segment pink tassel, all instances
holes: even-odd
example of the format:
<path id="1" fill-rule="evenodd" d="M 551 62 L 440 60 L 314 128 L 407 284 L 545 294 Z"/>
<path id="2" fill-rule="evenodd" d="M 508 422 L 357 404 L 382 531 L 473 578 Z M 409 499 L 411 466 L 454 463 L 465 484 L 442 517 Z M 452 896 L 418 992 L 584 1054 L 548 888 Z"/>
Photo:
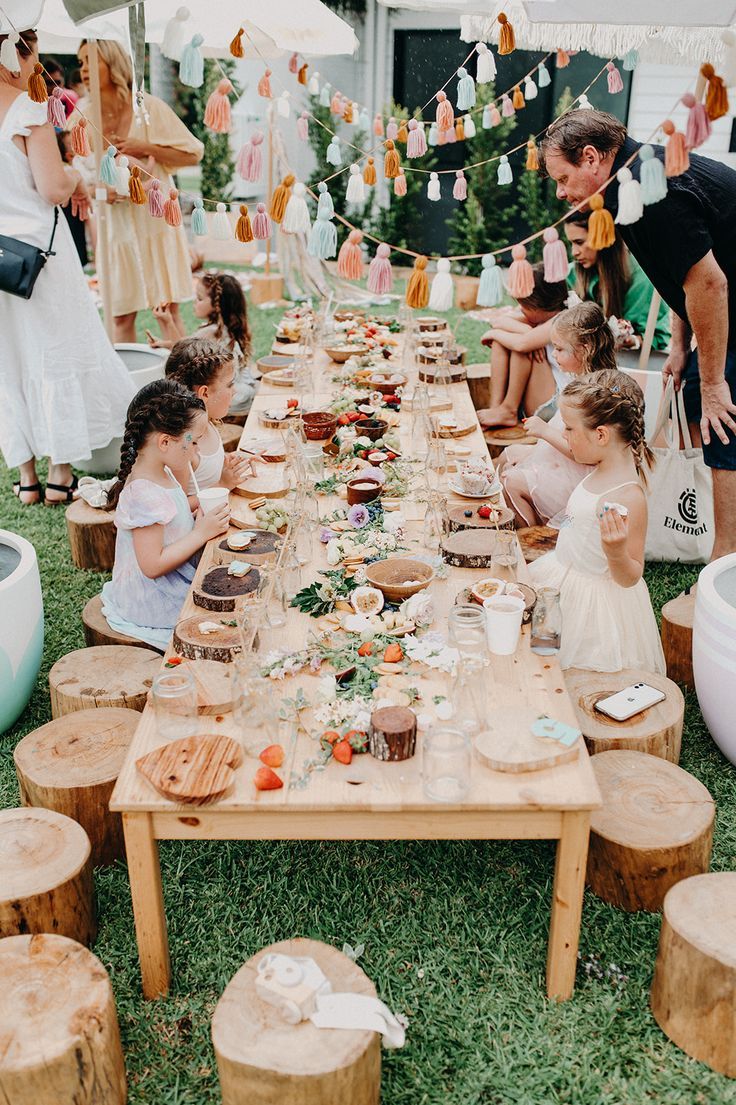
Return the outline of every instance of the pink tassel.
<path id="1" fill-rule="evenodd" d="M 299 68 L 298 59 L 298 55 L 294 52 L 289 59 L 288 68 L 290 73 L 296 74 Z"/>
<path id="2" fill-rule="evenodd" d="M 272 94 L 270 82 L 271 70 L 267 68 L 259 81 L 257 88 L 258 95 L 264 98 L 272 98 Z"/>
<path id="3" fill-rule="evenodd" d="M 178 191 L 172 188 L 169 193 L 169 199 L 165 201 L 163 212 L 164 218 L 167 224 L 173 227 L 178 227 L 182 225 L 182 214 L 178 199 Z"/>
<path id="4" fill-rule="evenodd" d="M 504 94 L 502 97 L 501 116 L 506 117 L 510 117 L 515 115 L 515 110 L 512 102 L 508 95 Z"/>
<path id="5" fill-rule="evenodd" d="M 360 244 L 363 238 L 363 232 L 356 229 L 351 231 L 347 238 L 343 243 L 338 254 L 337 271 L 342 278 L 352 280 L 361 280 L 363 273 L 363 260 Z"/>
<path id="6" fill-rule="evenodd" d="M 84 157 L 91 155 L 91 150 L 87 133 L 87 120 L 83 116 L 73 127 L 71 133 L 71 144 L 74 154 Z"/>
<path id="7" fill-rule="evenodd" d="M 463 170 L 458 170 L 456 173 L 456 178 L 453 189 L 453 197 L 455 200 L 462 201 L 467 198 L 467 182 Z"/>
<path id="8" fill-rule="evenodd" d="M 522 299 L 531 295 L 534 289 L 534 273 L 531 265 L 526 259 L 526 248 L 522 245 L 515 245 L 512 249 L 512 256 L 513 260 L 509 270 L 507 281 L 507 289 L 510 295 L 517 299 Z"/>
<path id="9" fill-rule="evenodd" d="M 566 281 L 568 273 L 568 258 L 564 243 L 560 240 L 558 232 L 554 227 L 546 228 L 543 234 L 545 245 L 543 250 L 544 278 L 547 282 Z"/>
<path id="10" fill-rule="evenodd" d="M 394 117 L 390 117 L 389 121 L 386 127 L 386 138 L 396 142 L 398 134 L 398 125 Z"/>
<path id="11" fill-rule="evenodd" d="M 454 117 L 453 108 L 444 91 L 439 91 L 436 95 L 437 102 L 436 117 L 437 126 L 440 132 L 445 131 L 454 130 Z"/>
<path id="12" fill-rule="evenodd" d="M 272 226 L 270 217 L 266 211 L 266 207 L 264 203 L 258 203 L 256 214 L 252 222 L 252 227 L 254 239 L 261 241 L 265 241 L 272 236 Z"/>
<path id="13" fill-rule="evenodd" d="M 263 158 L 261 146 L 263 142 L 263 134 L 257 130 L 251 137 L 250 141 L 243 146 L 238 156 L 237 169 L 243 180 L 253 183 L 259 181 L 261 175 Z"/>
<path id="14" fill-rule="evenodd" d="M 56 86 L 52 90 L 51 95 L 47 102 L 47 120 L 52 126 L 62 128 L 66 126 L 66 114 L 62 98 L 63 92 L 60 87 Z"/>
<path id="15" fill-rule="evenodd" d="M 381 115 L 377 113 L 374 117 L 373 124 L 373 134 L 377 137 L 384 137 L 384 128 L 383 119 Z"/>
<path id="16" fill-rule="evenodd" d="M 204 115 L 204 124 L 215 133 L 229 133 L 231 128 L 231 109 L 229 94 L 233 92 L 233 84 L 225 77 L 219 83 L 208 99 Z"/>
<path id="17" fill-rule="evenodd" d="M 607 75 L 608 89 L 609 93 L 614 94 L 621 92 L 624 87 L 621 75 L 614 63 L 609 61 L 606 66 L 607 70 Z"/>
<path id="18" fill-rule="evenodd" d="M 415 158 L 423 156 L 427 151 L 427 144 L 424 129 L 417 120 L 413 119 L 408 122 L 407 158 Z"/>
<path id="19" fill-rule="evenodd" d="M 457 141 L 457 137 L 454 125 L 444 133 L 444 139 L 446 144 L 453 144 Z"/>
<path id="20" fill-rule="evenodd" d="M 333 93 L 330 104 L 330 110 L 331 114 L 339 116 L 342 114 L 342 94 L 337 91 Z"/>
<path id="21" fill-rule="evenodd" d="M 712 130 L 711 123 L 704 104 L 697 101 L 692 93 L 688 92 L 682 96 L 681 101 L 689 110 L 686 128 L 686 144 L 689 149 L 693 149 L 703 144 L 710 136 Z"/>
<path id="22" fill-rule="evenodd" d="M 307 111 L 303 111 L 297 121 L 297 134 L 299 139 L 304 142 L 308 141 L 309 129 L 309 120 Z"/>
<path id="23" fill-rule="evenodd" d="M 147 200 L 149 213 L 152 217 L 159 218 L 164 217 L 164 201 L 161 183 L 157 178 L 152 178 L 147 188 L 148 196 Z"/>
<path id="24" fill-rule="evenodd" d="M 490 111 L 490 117 L 491 127 L 495 127 L 501 124 L 501 115 L 496 104 L 492 104 Z"/>
<path id="25" fill-rule="evenodd" d="M 562 49 L 558 49 L 556 56 L 556 67 L 559 69 L 567 67 L 570 61 L 571 54 L 572 53 Z"/>
<path id="26" fill-rule="evenodd" d="M 394 179 L 394 195 L 398 197 L 406 196 L 407 192 L 407 180 L 402 170 Z"/>
<path id="27" fill-rule="evenodd" d="M 390 260 L 390 247 L 385 244 L 380 244 L 377 249 L 376 254 L 370 263 L 367 284 L 368 291 L 375 294 L 382 295 L 389 293 L 392 289 L 393 278 Z"/>

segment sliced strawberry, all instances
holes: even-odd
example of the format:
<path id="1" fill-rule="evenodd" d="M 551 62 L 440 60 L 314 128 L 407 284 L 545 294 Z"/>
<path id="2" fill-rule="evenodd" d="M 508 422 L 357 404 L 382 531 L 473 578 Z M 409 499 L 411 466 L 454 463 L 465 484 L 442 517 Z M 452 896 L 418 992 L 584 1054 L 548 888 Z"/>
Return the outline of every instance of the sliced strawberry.
<path id="1" fill-rule="evenodd" d="M 353 750 L 348 740 L 344 739 L 336 743 L 332 748 L 333 756 L 338 762 L 346 765 L 351 763 Z"/>
<path id="2" fill-rule="evenodd" d="M 269 766 L 265 766 L 258 769 L 254 777 L 254 784 L 256 789 L 263 791 L 283 788 L 283 781 Z"/>
<path id="3" fill-rule="evenodd" d="M 345 426 L 350 424 L 350 419 L 348 415 L 344 413 L 339 416 L 337 420 L 338 425 Z"/>
<path id="4" fill-rule="evenodd" d="M 287 408 L 292 409 L 298 407 L 298 399 L 294 398 L 287 399 Z"/>
<path id="5" fill-rule="evenodd" d="M 279 744 L 274 744 L 267 747 L 260 753 L 259 758 L 264 764 L 271 768 L 279 768 L 282 764 L 284 760 L 285 754 L 283 747 Z"/>
<path id="6" fill-rule="evenodd" d="M 365 641 L 358 649 L 358 655 L 362 657 L 368 657 L 372 655 L 372 641 Z"/>

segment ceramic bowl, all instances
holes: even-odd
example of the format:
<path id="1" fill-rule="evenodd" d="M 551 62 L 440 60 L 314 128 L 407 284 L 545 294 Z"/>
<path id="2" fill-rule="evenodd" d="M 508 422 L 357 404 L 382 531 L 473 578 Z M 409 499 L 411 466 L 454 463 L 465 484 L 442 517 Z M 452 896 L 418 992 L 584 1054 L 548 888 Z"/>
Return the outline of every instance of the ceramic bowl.
<path id="1" fill-rule="evenodd" d="M 390 602 L 400 602 L 429 586 L 434 576 L 433 568 L 422 561 L 404 557 L 395 557 L 371 563 L 365 569 L 366 580 L 372 586 L 379 588 Z"/>
<path id="2" fill-rule="evenodd" d="M 357 435 L 362 437 L 366 437 L 372 441 L 376 441 L 383 437 L 388 428 L 388 424 L 385 420 L 372 418 L 368 418 L 357 421 L 353 424 Z"/>
<path id="3" fill-rule="evenodd" d="M 378 392 L 383 395 L 391 395 L 395 393 L 396 388 L 405 386 L 407 382 L 407 377 L 401 374 L 401 378 L 390 383 L 387 378 L 379 380 L 370 376 L 367 382 L 371 389 Z"/>
<path id="4" fill-rule="evenodd" d="M 319 441 L 329 439 L 334 435 L 337 427 L 337 418 L 329 412 L 305 412 L 302 417 L 305 435 L 308 440 Z"/>
<path id="5" fill-rule="evenodd" d="M 347 483 L 347 500 L 349 505 L 353 505 L 365 503 L 372 501 L 379 497 L 383 486 L 381 482 L 373 477 L 357 475 Z"/>
<path id="6" fill-rule="evenodd" d="M 369 347 L 365 345 L 347 345 L 328 348 L 325 351 L 332 360 L 338 363 L 343 363 L 353 356 L 362 356 L 369 352 Z"/>

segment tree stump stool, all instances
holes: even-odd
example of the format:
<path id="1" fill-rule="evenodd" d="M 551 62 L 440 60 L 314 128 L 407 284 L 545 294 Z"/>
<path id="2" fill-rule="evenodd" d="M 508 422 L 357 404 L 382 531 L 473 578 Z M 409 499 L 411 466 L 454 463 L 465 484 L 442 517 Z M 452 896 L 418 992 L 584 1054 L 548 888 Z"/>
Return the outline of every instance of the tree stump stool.
<path id="1" fill-rule="evenodd" d="M 490 407 L 490 386 L 491 372 L 489 363 L 477 363 L 466 366 L 466 374 L 469 393 L 475 410 L 484 409 Z"/>
<path id="2" fill-rule="evenodd" d="M 537 443 L 537 438 L 527 433 L 522 424 L 512 427 L 496 427 L 484 430 L 484 436 L 491 458 L 496 459 L 508 445 L 527 445 L 531 446 Z"/>
<path id="3" fill-rule="evenodd" d="M 249 412 L 228 412 L 227 419 L 227 423 L 241 427 L 241 429 L 245 426 Z"/>
<path id="4" fill-rule="evenodd" d="M 97 957 L 74 941 L 60 935 L 19 935 L 0 940 L 0 1041 L 0 1098 L 8 1105 L 126 1105 L 126 1078 L 115 1004 L 109 977 Z"/>
<path id="5" fill-rule="evenodd" d="M 157 649 L 154 645 L 126 635 L 115 630 L 109 625 L 102 612 L 102 595 L 96 595 L 87 602 L 82 613 L 83 630 L 86 644 L 89 648 L 100 645 L 127 645 L 147 649 L 162 655 L 162 650 Z"/>
<path id="6" fill-rule="evenodd" d="M 658 911 L 666 893 L 678 881 L 708 870 L 713 836 L 714 804 L 708 791 L 698 780 L 671 762 L 640 752 L 613 750 L 594 756 L 590 761 L 603 797 L 602 808 L 592 811 L 590 841 L 586 879 L 594 893 L 608 903 L 628 911 Z"/>
<path id="7" fill-rule="evenodd" d="M 42 726 L 24 737 L 15 748 L 14 759 L 23 806 L 50 809 L 74 819 L 87 832 L 91 847 L 91 862 L 93 866 L 108 864 L 125 855 L 121 816 L 109 810 L 109 801 L 113 788 L 140 719 L 136 711 L 119 708 L 102 708 L 77 711 Z"/>
<path id="8" fill-rule="evenodd" d="M 69 817 L 47 809 L 12 808 L 0 811 L 0 936 L 45 932 L 63 935 L 88 945 L 96 936 L 90 842 L 85 830 Z"/>
<path id="9" fill-rule="evenodd" d="M 662 1031 L 689 1056 L 730 1077 L 736 1077 L 736 1037 L 733 1028 L 736 1017 L 736 872 L 720 872 L 699 875 L 683 880 L 669 890 L 664 900 L 661 933 L 651 992 L 651 1010 Z"/>
<path id="10" fill-rule="evenodd" d="M 693 588 L 689 594 L 682 594 L 664 604 L 661 613 L 661 636 L 668 678 L 694 689 L 694 682 L 692 656 L 692 644 L 696 594 Z"/>
<path id="11" fill-rule="evenodd" d="M 616 749 L 644 752 L 670 761 L 679 764 L 684 718 L 684 698 L 678 686 L 665 676 L 634 669 L 626 669 L 616 673 L 602 673 L 570 668 L 564 674 L 567 689 L 575 707 L 578 723 L 591 755 Z M 667 698 L 625 722 L 618 722 L 597 711 L 594 706 L 598 701 L 639 682 L 644 682 L 664 692 Z"/>
<path id="12" fill-rule="evenodd" d="M 79 568 L 100 571 L 109 571 L 113 568 L 116 536 L 116 529 L 114 523 L 114 512 L 89 506 L 83 499 L 77 499 L 66 509 L 66 523 L 73 563 Z"/>
<path id="13" fill-rule="evenodd" d="M 219 423 L 218 430 L 222 440 L 225 452 L 231 452 L 236 450 L 242 435 L 242 425 L 231 421 Z"/>
<path id="14" fill-rule="evenodd" d="M 217 1059 L 223 1105 L 314 1105 L 377 1105 L 380 1097 L 380 1037 L 370 1030 L 317 1029 L 309 1020 L 296 1025 L 288 1024 L 274 1007 L 262 1001 L 255 991 L 256 966 L 265 954 L 274 953 L 313 957 L 331 983 L 334 992 L 350 991 L 375 997 L 375 987 L 359 967 L 343 953 L 318 941 L 295 939 L 275 943 L 252 956 L 230 981 L 217 1005 L 212 1020 L 212 1040 Z"/>
<path id="15" fill-rule="evenodd" d="M 76 650 L 63 657 L 52 666 L 49 677 L 52 717 L 57 718 L 83 709 L 102 707 L 120 707 L 143 711 L 153 681 L 161 666 L 160 656 L 146 648 L 115 645 L 107 645 Z"/>

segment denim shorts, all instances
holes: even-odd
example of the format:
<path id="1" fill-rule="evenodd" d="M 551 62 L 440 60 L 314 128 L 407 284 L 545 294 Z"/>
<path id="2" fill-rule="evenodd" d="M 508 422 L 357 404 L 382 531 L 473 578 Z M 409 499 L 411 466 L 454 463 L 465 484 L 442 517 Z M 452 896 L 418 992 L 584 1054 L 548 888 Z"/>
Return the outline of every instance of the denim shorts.
<path id="1" fill-rule="evenodd" d="M 689 353 L 683 377 L 683 395 L 688 422 L 699 423 L 702 415 L 698 358 L 697 348 Z M 723 444 L 711 427 L 711 440 L 709 445 L 702 445 L 705 464 L 711 468 L 736 470 L 736 435 L 727 430 L 728 444 Z M 728 349 L 726 359 L 725 377 L 730 389 L 732 400 L 736 403 L 736 349 Z"/>

